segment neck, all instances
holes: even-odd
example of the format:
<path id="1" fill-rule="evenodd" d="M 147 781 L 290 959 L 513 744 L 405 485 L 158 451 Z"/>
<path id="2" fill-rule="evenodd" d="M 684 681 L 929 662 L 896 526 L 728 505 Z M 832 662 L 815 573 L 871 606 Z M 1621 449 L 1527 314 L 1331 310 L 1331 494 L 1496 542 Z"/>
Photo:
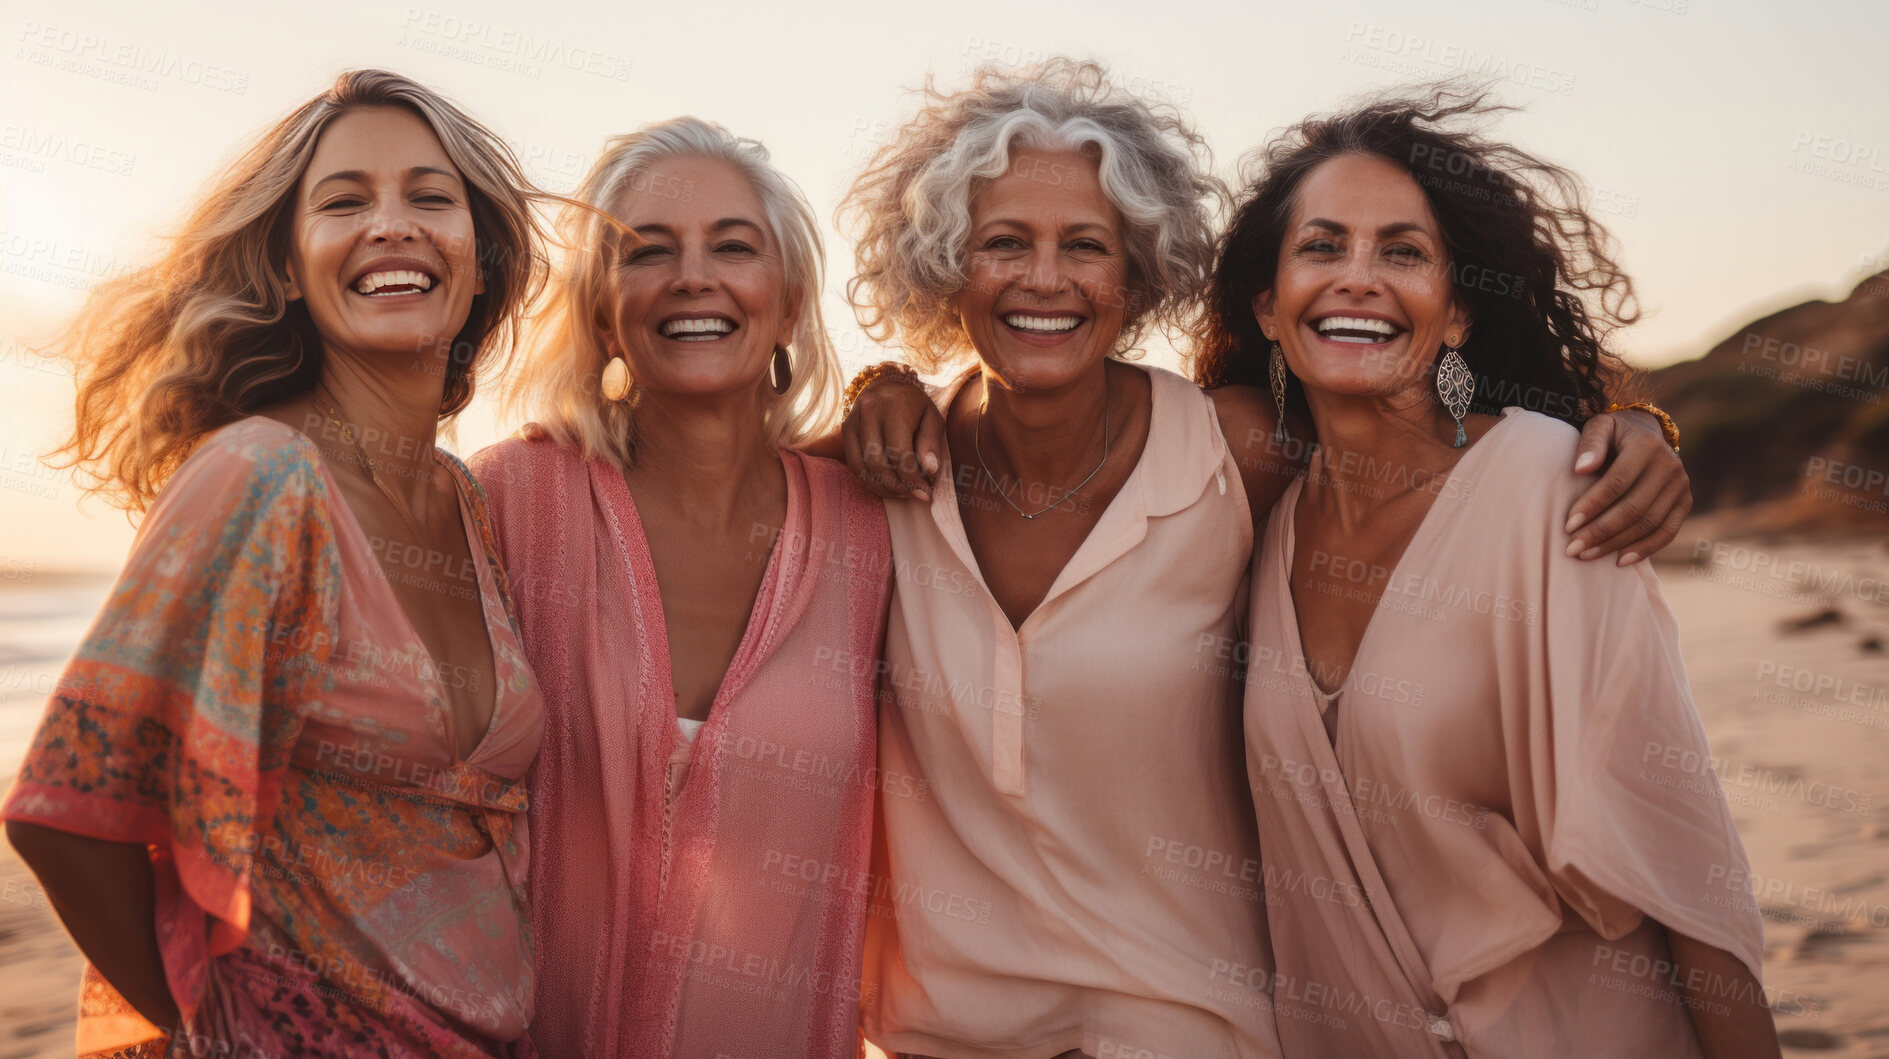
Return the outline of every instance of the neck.
<path id="1" fill-rule="evenodd" d="M 993 455 L 1002 461 L 1019 482 L 1065 487 L 1094 468 L 1102 456 L 1104 426 L 1120 412 L 1119 386 L 1110 380 L 1108 360 L 1101 361 L 1096 368 L 1057 388 L 1008 389 L 988 367 L 982 371 L 982 449 L 988 463 Z"/>
<path id="2" fill-rule="evenodd" d="M 1363 397 L 1308 391 L 1307 396 L 1319 441 L 1306 469 L 1305 499 L 1336 515 L 1342 528 L 1353 529 L 1366 523 L 1373 513 L 1413 491 L 1427 488 L 1437 475 L 1447 473 L 1465 451 L 1454 448 L 1455 425 L 1434 399 L 1423 393 L 1408 391 L 1388 396 Z"/>
<path id="3" fill-rule="evenodd" d="M 393 369 L 374 359 L 337 355 L 330 350 L 311 398 L 316 407 L 304 427 L 343 462 L 355 466 L 363 453 L 383 482 L 406 502 L 415 516 L 423 518 L 433 479 L 434 459 L 443 374 L 406 365 Z"/>
<path id="4" fill-rule="evenodd" d="M 755 504 L 775 492 L 776 483 L 782 483 L 780 458 L 764 427 L 762 399 L 758 391 L 739 395 L 686 396 L 645 391 L 635 411 L 633 459 L 624 476 L 638 496 L 659 502 L 690 523 L 706 529 L 738 530 L 750 525 Z"/>

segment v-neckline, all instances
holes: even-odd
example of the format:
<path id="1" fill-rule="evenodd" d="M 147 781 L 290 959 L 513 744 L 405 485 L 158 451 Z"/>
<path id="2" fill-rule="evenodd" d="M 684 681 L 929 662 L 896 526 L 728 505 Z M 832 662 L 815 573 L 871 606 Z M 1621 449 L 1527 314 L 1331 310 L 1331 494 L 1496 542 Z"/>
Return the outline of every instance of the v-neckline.
<path id="1" fill-rule="evenodd" d="M 460 751 L 455 713 L 450 699 L 436 683 L 420 680 L 425 696 L 443 718 L 445 742 L 454 765 L 467 764 L 478 758 L 500 723 L 499 649 L 493 633 L 492 594 L 483 543 L 472 519 L 460 475 L 434 448 L 433 465 L 444 469 L 452 482 L 461 525 L 480 588 L 480 610 L 493 670 L 491 707 L 487 725 L 469 751 Z M 409 639 L 436 674 L 440 665 L 418 632 L 375 553 L 360 522 L 341 491 L 339 484 L 317 453 L 315 462 L 355 539 L 383 575 L 376 579 Z"/>
<path id="2" fill-rule="evenodd" d="M 1020 622 L 1012 623 L 993 591 L 975 549 L 971 545 L 957 497 L 954 475 L 942 475 L 930 509 L 948 543 L 960 550 L 960 557 L 982 588 L 1001 625 L 1017 638 L 1055 600 L 1094 570 L 1072 579 L 1070 571 L 1083 569 L 1078 560 L 1116 540 L 1128 538 L 1145 520 L 1141 483 L 1148 452 L 1153 446 L 1162 415 L 1159 378 L 1137 365 L 1127 363 L 1128 368 L 1142 372 L 1149 386 L 1149 421 L 1142 447 L 1129 473 L 1082 540 L 1065 561 L 1042 596 Z M 970 368 L 943 392 L 941 412 L 946 416 L 978 369 Z M 948 439 L 941 439 L 941 464 L 948 468 L 955 466 Z M 1126 519 L 1133 525 L 1115 526 Z"/>
<path id="3" fill-rule="evenodd" d="M 678 738 L 680 716 L 666 615 L 647 532 L 632 489 L 619 471 L 605 463 L 621 492 L 634 533 L 618 535 L 627 551 L 628 574 L 634 585 L 639 564 L 649 570 L 654 606 L 645 617 L 650 629 L 650 654 L 652 661 L 659 659 L 662 676 L 661 700 L 670 706 L 671 717 L 670 731 Z M 788 466 L 786 449 L 778 451 L 788 491 L 781 529 L 776 534 L 740 639 L 721 677 L 695 738 L 698 745 L 718 716 L 733 687 L 731 681 L 740 660 L 749 655 L 767 623 L 762 616 L 763 599 L 773 599 L 768 589 L 775 581 L 781 561 L 781 542 L 787 537 L 795 517 L 797 500 L 805 502 L 794 486 L 794 468 Z"/>
<path id="4" fill-rule="evenodd" d="M 1296 514 L 1307 480 L 1302 474 L 1291 486 L 1290 507 L 1283 514 L 1282 558 L 1285 589 L 1283 594 L 1290 620 L 1285 623 L 1294 657 L 1300 661 L 1321 722 L 1329 709 L 1334 706 L 1350 687 L 1352 676 L 1364 658 L 1382 614 L 1384 592 L 1380 594 L 1336 691 L 1326 693 L 1313 677 L 1310 661 L 1305 652 L 1300 624 L 1300 609 L 1291 581 L 1297 546 Z M 1474 442 L 1450 470 L 1441 487 L 1394 563 L 1385 582 L 1385 592 L 1399 582 L 1406 563 L 1421 542 L 1427 544 L 1440 521 L 1439 508 L 1445 497 L 1460 495 L 1456 489 L 1467 468 L 1472 467 L 1489 439 L 1512 419 L 1519 410 L 1504 409 L 1502 418 Z M 1329 733 L 1328 742 L 1336 749 L 1336 730 Z"/>

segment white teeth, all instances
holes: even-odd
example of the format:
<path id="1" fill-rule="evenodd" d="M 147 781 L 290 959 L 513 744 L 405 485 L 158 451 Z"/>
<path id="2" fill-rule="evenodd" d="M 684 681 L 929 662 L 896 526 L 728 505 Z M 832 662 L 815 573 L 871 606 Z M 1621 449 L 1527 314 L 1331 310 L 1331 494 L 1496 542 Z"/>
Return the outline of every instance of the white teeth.
<path id="1" fill-rule="evenodd" d="M 1319 320 L 1313 325 L 1320 335 L 1332 341 L 1355 344 L 1375 344 L 1395 336 L 1397 328 L 1388 322 L 1371 318 L 1331 316 Z M 1335 334 L 1340 331 L 1353 332 L 1358 334 Z"/>
<path id="2" fill-rule="evenodd" d="M 1046 317 L 1021 314 L 1010 314 L 1001 318 L 1009 325 L 1022 330 L 1053 333 L 1071 330 L 1081 324 L 1081 318 L 1073 315 L 1068 316 Z"/>
<path id="3" fill-rule="evenodd" d="M 411 287 L 421 291 L 429 290 L 433 284 L 432 278 L 424 273 L 413 270 L 389 270 L 368 273 L 356 281 L 353 289 L 361 294 L 372 295 L 386 287 Z M 404 291 L 388 293 L 407 293 Z"/>
<path id="4" fill-rule="evenodd" d="M 665 338 L 686 335 L 716 335 L 732 333 L 735 328 L 733 322 L 725 318 L 676 319 L 662 325 L 660 332 Z"/>

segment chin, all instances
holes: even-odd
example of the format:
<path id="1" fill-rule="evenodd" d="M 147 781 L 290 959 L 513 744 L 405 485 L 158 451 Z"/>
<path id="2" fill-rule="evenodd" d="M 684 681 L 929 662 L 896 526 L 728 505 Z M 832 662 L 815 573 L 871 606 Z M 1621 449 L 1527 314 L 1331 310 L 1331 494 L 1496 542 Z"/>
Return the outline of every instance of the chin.
<path id="1" fill-rule="evenodd" d="M 1032 349 L 1001 356 L 982 358 L 986 364 L 1014 387 L 1047 389 L 1059 387 L 1077 381 L 1105 357 L 1085 350 L 1069 352 L 1036 350 Z"/>

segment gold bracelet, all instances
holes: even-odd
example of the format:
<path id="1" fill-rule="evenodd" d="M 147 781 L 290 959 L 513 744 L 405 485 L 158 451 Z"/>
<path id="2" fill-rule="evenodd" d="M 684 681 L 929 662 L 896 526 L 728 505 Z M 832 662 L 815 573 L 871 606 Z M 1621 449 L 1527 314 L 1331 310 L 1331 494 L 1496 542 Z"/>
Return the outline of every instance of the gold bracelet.
<path id="1" fill-rule="evenodd" d="M 1606 411 L 1610 413 L 1637 410 L 1645 411 L 1659 422 L 1665 441 L 1672 449 L 1676 456 L 1679 452 L 1680 432 L 1673 418 L 1663 410 L 1648 402 L 1636 402 L 1631 404 L 1623 405 L 1611 402 Z"/>
<path id="2" fill-rule="evenodd" d="M 924 384 L 918 372 L 910 366 L 901 362 L 886 361 L 863 368 L 853 379 L 844 390 L 842 418 L 850 416 L 858 396 L 875 381 L 886 375 L 900 375 L 910 379 L 912 383 L 922 388 Z"/>

